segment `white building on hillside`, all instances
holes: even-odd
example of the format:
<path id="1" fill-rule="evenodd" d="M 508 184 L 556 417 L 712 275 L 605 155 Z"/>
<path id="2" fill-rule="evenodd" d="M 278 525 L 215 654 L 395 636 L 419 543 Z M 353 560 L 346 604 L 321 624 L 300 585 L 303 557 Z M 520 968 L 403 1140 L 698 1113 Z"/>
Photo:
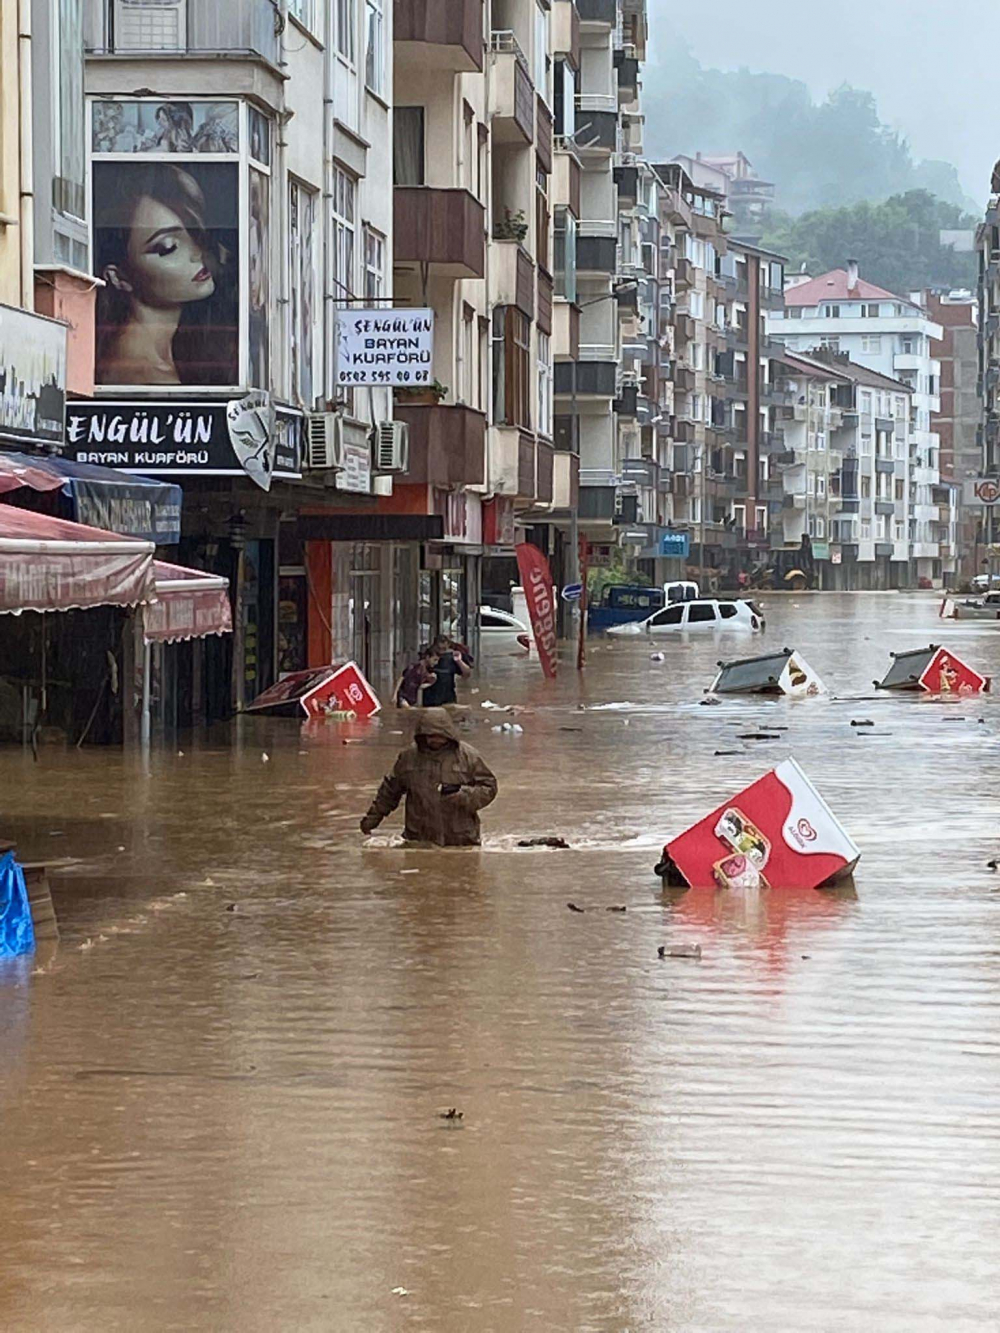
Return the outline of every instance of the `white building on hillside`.
<path id="1" fill-rule="evenodd" d="M 849 260 L 847 269 L 837 269 L 785 289 L 785 310 L 768 312 L 766 330 L 789 350 L 807 352 L 821 347 L 848 355 L 851 360 L 889 378 L 903 382 L 913 390 L 906 481 L 908 535 L 911 576 L 939 578 L 954 564 L 950 556 L 944 570 L 936 535 L 939 512 L 932 489 L 940 483 L 939 437 L 932 429 L 932 415 L 940 410 L 940 363 L 931 356 L 931 341 L 942 337 L 942 329 L 918 303 L 860 279 L 856 262 Z"/>

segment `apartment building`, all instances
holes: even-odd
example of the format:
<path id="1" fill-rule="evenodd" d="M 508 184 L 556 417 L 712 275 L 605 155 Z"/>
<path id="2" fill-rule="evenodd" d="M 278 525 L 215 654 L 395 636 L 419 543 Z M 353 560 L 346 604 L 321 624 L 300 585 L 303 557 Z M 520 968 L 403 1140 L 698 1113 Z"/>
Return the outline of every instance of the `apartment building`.
<path id="1" fill-rule="evenodd" d="M 0 5 L 0 273 L 0 443 L 8 449 L 53 451 L 63 445 L 65 394 L 89 395 L 93 387 L 94 284 L 89 272 L 84 128 L 83 43 L 80 6 L 48 0 Z"/>
<path id="2" fill-rule="evenodd" d="M 768 333 L 791 351 L 813 352 L 819 348 L 847 354 L 852 361 L 876 372 L 884 379 L 906 385 L 913 416 L 908 432 L 909 453 L 904 466 L 904 490 L 907 502 L 906 529 L 910 547 L 906 563 L 893 556 L 894 576 L 906 582 L 925 580 L 939 582 L 954 575 L 955 554 L 942 555 L 941 542 L 943 524 L 938 435 L 931 418 L 940 411 L 940 364 L 931 354 L 931 341 L 942 336 L 942 328 L 914 298 L 898 296 L 860 278 L 856 264 L 849 260 L 848 266 L 786 287 L 784 309 L 770 312 L 767 322 Z"/>
<path id="3" fill-rule="evenodd" d="M 957 290 L 945 292 L 928 292 L 920 297 L 932 319 L 943 328 L 941 340 L 931 340 L 931 355 L 941 364 L 940 412 L 931 419 L 940 441 L 941 497 L 947 496 L 948 508 L 941 506 L 940 540 L 942 560 L 952 555 L 956 558 L 956 580 L 960 584 L 969 580 L 978 572 L 976 565 L 978 514 L 975 508 L 962 504 L 963 483 L 979 476 L 982 464 L 981 431 L 981 403 L 978 380 L 979 332 L 977 297 L 970 291 Z"/>
<path id="4" fill-rule="evenodd" d="M 646 282 L 641 271 L 644 217 L 651 210 L 649 189 L 639 203 L 638 183 L 642 144 L 639 68 L 646 52 L 646 0 L 576 0 L 579 23 L 579 66 L 573 73 L 574 104 L 571 124 L 566 94 L 570 82 L 569 65 L 561 61 L 562 106 L 556 109 L 558 199 L 557 243 L 559 259 L 556 297 L 561 331 L 555 354 L 556 438 L 579 452 L 579 528 L 592 545 L 618 545 L 624 531 L 631 529 L 628 545 L 633 555 L 649 545 L 649 525 L 639 525 L 639 482 L 624 478 L 625 455 L 634 456 L 644 424 L 638 419 L 639 368 L 648 352 L 639 321 L 655 322 L 647 299 L 640 313 L 639 289 Z M 634 340 L 628 377 L 623 382 L 622 327 Z M 570 249 L 575 251 L 575 274 L 568 279 Z M 578 187 L 578 211 L 574 213 L 574 195 Z"/>
<path id="5" fill-rule="evenodd" d="M 184 488 L 179 560 L 228 576 L 234 600 L 234 635 L 186 648 L 178 688 L 198 718 L 238 709 L 284 672 L 351 657 L 375 680 L 387 679 L 410 644 L 392 607 L 419 579 L 421 530 L 376 514 L 377 498 L 391 491 L 398 460 L 381 476 L 372 466 L 372 433 L 394 418 L 390 389 L 349 384 L 337 373 L 337 312 L 390 305 L 393 264 L 392 139 L 393 7 L 382 0 L 294 0 L 279 10 L 268 0 L 83 0 L 87 96 L 86 145 L 92 194 L 93 270 L 98 279 L 94 402 L 73 408 L 74 456 L 171 479 Z M 108 448 L 112 419 L 125 444 Z"/>
<path id="6" fill-rule="evenodd" d="M 976 238 L 979 264 L 978 295 L 979 319 L 979 372 L 978 385 L 981 403 L 980 439 L 981 449 L 981 477 L 994 480 L 1000 473 L 1000 200 L 995 193 L 990 199 L 983 224 L 979 227 Z M 992 488 L 988 492 L 992 498 L 984 503 L 982 489 L 973 487 L 973 496 L 967 488 L 964 495 L 965 500 L 975 499 L 976 544 L 973 560 L 978 572 L 996 571 L 998 567 L 996 547 L 1000 541 L 1000 521 Z"/>

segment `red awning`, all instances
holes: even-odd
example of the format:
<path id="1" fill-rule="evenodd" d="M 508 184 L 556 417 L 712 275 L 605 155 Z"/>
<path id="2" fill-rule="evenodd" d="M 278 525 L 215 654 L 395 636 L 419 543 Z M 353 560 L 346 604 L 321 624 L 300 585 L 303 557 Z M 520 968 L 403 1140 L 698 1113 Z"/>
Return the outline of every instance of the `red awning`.
<path id="1" fill-rule="evenodd" d="M 146 641 L 173 642 L 231 632 L 232 624 L 227 579 L 162 561 L 153 561 L 156 601 L 143 609 L 144 634 Z"/>
<path id="2" fill-rule="evenodd" d="M 155 595 L 153 571 L 153 544 L 0 503 L 0 613 L 16 613 L 26 610 L 47 612 L 108 605 L 131 606 L 151 602 Z"/>

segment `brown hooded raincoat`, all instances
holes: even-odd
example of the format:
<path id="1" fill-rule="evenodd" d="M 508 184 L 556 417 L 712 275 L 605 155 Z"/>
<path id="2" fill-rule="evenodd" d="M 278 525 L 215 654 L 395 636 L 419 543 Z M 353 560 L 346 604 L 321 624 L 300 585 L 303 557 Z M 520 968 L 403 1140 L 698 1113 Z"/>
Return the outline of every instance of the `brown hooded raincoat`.
<path id="1" fill-rule="evenodd" d="M 477 845 L 481 842 L 478 811 L 496 799 L 497 780 L 476 750 L 461 741 L 453 720 L 444 708 L 427 708 L 421 712 L 415 731 L 414 743 L 401 752 L 391 773 L 386 776 L 362 824 L 363 831 L 370 832 L 406 798 L 404 837 L 409 840 L 430 842 L 445 846 Z M 432 735 L 445 736 L 450 744 L 441 749 L 431 750 L 421 745 L 421 739 Z M 440 786 L 458 783 L 460 790 L 452 795 L 442 795 Z"/>

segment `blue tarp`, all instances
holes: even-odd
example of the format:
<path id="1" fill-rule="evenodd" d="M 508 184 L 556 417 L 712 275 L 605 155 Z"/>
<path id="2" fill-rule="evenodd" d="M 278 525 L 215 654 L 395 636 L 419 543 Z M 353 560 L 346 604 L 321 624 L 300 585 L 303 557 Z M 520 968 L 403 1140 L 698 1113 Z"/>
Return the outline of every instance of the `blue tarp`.
<path id="1" fill-rule="evenodd" d="M 0 859 L 0 959 L 14 957 L 32 952 L 35 946 L 33 923 L 23 872 L 14 857 L 13 852 L 8 851 Z"/>
<path id="2" fill-rule="evenodd" d="M 67 499 L 70 513 L 66 516 L 77 522 L 161 545 L 172 545 L 180 541 L 182 489 L 178 485 L 134 475 L 120 473 L 112 469 L 53 456 L 33 455 L 4 451 L 4 457 L 20 465 L 48 473 L 61 480 L 61 492 Z"/>

